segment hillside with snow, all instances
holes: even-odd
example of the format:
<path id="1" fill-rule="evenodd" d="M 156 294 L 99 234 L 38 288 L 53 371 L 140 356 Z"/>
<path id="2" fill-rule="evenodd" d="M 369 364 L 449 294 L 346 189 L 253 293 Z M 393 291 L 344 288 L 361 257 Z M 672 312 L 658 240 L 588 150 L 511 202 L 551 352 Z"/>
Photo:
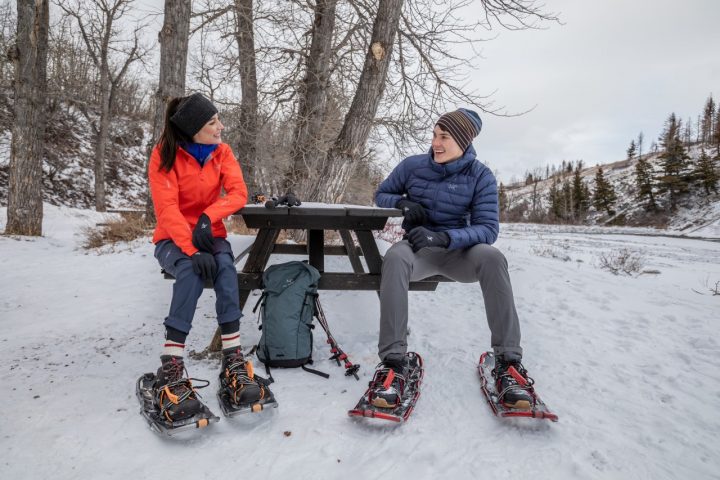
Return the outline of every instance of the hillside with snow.
<path id="1" fill-rule="evenodd" d="M 81 208 L 94 207 L 94 164 L 95 138 L 92 124 L 97 122 L 98 114 L 91 109 L 62 105 L 62 108 L 49 108 L 47 112 L 47 125 L 45 155 L 43 163 L 43 200 L 51 205 Z M 145 173 L 147 158 L 146 147 L 150 137 L 150 128 L 145 122 L 129 118 L 122 118 L 112 122 L 109 141 L 106 151 L 106 201 L 109 208 L 144 207 L 147 184 Z M 7 110 L 0 117 L 0 205 L 7 206 L 11 141 L 11 111 Z M 0 91 L 0 105 L 10 106 L 5 96 Z"/>
<path id="2" fill-rule="evenodd" d="M 661 212 L 657 213 L 648 213 L 644 207 L 644 203 L 637 199 L 636 175 L 635 170 L 638 158 L 631 160 L 623 160 L 601 165 L 605 178 L 614 188 L 618 198 L 614 209 L 616 214 L 610 218 L 603 212 L 598 212 L 591 205 L 587 218 L 583 223 L 590 225 L 619 225 L 653 227 L 657 229 L 695 235 L 701 230 L 720 230 L 720 194 L 713 192 L 708 195 L 700 187 L 694 186 L 689 193 L 681 197 L 676 211 L 669 211 L 667 194 L 656 193 Z M 546 211 L 550 203 L 549 195 L 553 182 L 553 178 L 548 178 L 533 184 L 517 184 L 506 186 L 508 202 L 508 210 L 519 209 L 525 210 L 524 218 L 530 217 L 534 199 L 536 211 Z M 598 170 L 598 165 L 582 169 L 580 176 L 592 193 L 595 187 L 595 177 Z M 657 175 L 661 170 L 659 153 L 643 154 Z M 701 151 L 700 147 L 696 145 L 688 149 L 691 164 L 697 162 Z M 567 173 L 563 178 L 572 178 L 572 173 Z"/>
<path id="3" fill-rule="evenodd" d="M 720 345 L 717 338 L 720 303 L 720 242 L 671 236 L 646 236 L 646 229 L 605 229 L 517 224 L 503 225 L 497 246 L 507 256 L 523 332 L 524 362 L 545 402 L 561 417 L 558 424 L 527 419 L 511 421 L 494 418 L 481 393 L 475 363 L 490 341 L 481 294 L 477 284 L 441 283 L 436 292 L 410 292 L 410 347 L 425 357 L 426 371 L 421 396 L 409 423 L 395 426 L 348 418 L 347 413 L 365 389 L 375 367 L 379 306 L 375 292 L 320 292 L 333 334 L 353 361 L 361 364 L 360 382 L 348 377 L 333 363 L 318 328 L 315 333 L 315 367 L 332 375 L 328 380 L 294 369 L 273 371 L 279 408 L 264 415 L 225 419 L 184 439 L 166 439 L 151 432 L 141 415 L 134 391 L 139 374 L 157 369 L 172 282 L 162 279 L 149 238 L 89 251 L 79 249 L 84 229 L 106 218 L 92 211 L 45 205 L 44 237 L 0 237 L 3 260 L 0 284 L 0 373 L 3 383 L 3 421 L 0 430 L 0 479 L 240 478 L 295 479 L 435 478 L 612 479 L 717 479 L 720 458 L 715 442 L 720 434 Z M 187 350 L 203 350 L 215 330 L 213 291 L 207 290 L 200 300 Z M 215 360 L 187 360 L 190 376 L 211 380 L 210 388 L 199 391 L 211 409 L 220 413 L 215 395 L 219 365 Z M 641 262 L 632 275 L 614 275 L 602 267 L 602 259 L 625 248 Z M 240 333 L 247 348 L 261 336 L 251 309 L 259 292 L 254 292 L 244 311 Z M 328 271 L 350 269 L 348 261 L 336 257 L 325 260 Z M 230 237 L 237 252 L 254 240 L 252 236 Z M 287 261 L 295 256 L 272 256 L 271 262 Z M 4 228 L 6 210 L 0 207 L 0 229 Z"/>

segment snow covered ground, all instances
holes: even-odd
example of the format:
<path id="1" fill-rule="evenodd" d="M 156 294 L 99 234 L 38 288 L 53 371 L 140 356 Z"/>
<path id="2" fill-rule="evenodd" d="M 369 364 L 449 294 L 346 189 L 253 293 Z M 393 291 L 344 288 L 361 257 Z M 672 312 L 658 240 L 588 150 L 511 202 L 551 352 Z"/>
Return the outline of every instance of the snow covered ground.
<path id="1" fill-rule="evenodd" d="M 4 393 L 0 426 L 0 479 L 180 478 L 359 479 L 369 478 L 684 479 L 720 478 L 720 345 L 720 297 L 709 292 L 720 280 L 720 243 L 693 239 L 604 234 L 505 224 L 497 245 L 508 257 L 524 336 L 525 364 L 545 401 L 560 417 L 560 423 L 495 419 L 481 394 L 474 363 L 490 342 L 478 285 L 441 284 L 435 293 L 411 293 L 411 347 L 425 356 L 425 384 L 416 409 L 408 424 L 393 427 L 349 418 L 346 414 L 365 389 L 377 360 L 378 299 L 374 293 L 323 292 L 321 296 L 333 333 L 352 360 L 362 364 L 360 382 L 344 377 L 340 368 L 327 360 L 327 348 L 316 331 L 316 367 L 332 374 L 328 381 L 297 369 L 273 371 L 280 408 L 268 415 L 225 419 L 188 439 L 162 439 L 150 431 L 139 413 L 133 387 L 139 374 L 157 369 L 163 323 L 173 282 L 162 280 L 148 239 L 91 253 L 78 249 L 81 227 L 100 221 L 96 212 L 45 206 L 44 238 L 0 238 L 0 376 Z M 644 275 L 616 276 L 599 267 L 599 256 L 623 248 L 635 252 L 644 262 Z M 213 293 L 206 290 L 199 306 L 187 349 L 204 349 L 214 330 Z M 215 393 L 218 366 L 214 361 L 187 361 L 192 376 L 213 381 L 202 393 L 208 405 L 219 414 Z M 251 309 L 257 296 L 250 298 L 241 327 L 245 346 L 260 338 Z M 326 261 L 328 270 L 347 268 L 338 258 Z M 238 249 L 252 241 L 251 236 L 232 239 Z"/>

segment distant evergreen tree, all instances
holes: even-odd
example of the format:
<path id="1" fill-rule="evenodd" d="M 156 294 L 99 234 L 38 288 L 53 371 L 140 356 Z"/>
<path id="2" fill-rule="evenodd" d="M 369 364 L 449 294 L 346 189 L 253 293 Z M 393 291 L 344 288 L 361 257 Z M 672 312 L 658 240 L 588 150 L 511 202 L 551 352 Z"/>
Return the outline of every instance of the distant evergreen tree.
<path id="1" fill-rule="evenodd" d="M 559 187 L 559 180 L 557 176 L 553 176 L 552 181 L 550 188 L 548 192 L 549 210 L 550 216 L 555 219 L 563 219 L 562 206 L 562 193 Z"/>
<path id="2" fill-rule="evenodd" d="M 710 190 L 712 190 L 718 194 L 717 185 L 719 178 L 718 172 L 713 164 L 712 159 L 707 154 L 704 149 L 701 149 L 701 154 L 700 156 L 694 172 L 696 178 L 697 178 L 707 194 L 710 194 Z"/>
<path id="3" fill-rule="evenodd" d="M 605 211 L 610 217 L 616 213 L 611 209 L 617 200 L 617 197 L 613 186 L 605 179 L 602 167 L 598 165 L 598 169 L 595 178 L 595 190 L 593 196 L 593 204 L 598 211 Z"/>
<path id="4" fill-rule="evenodd" d="M 703 111 L 703 114 L 700 127 L 702 143 L 711 143 L 715 128 L 716 105 L 711 94 L 706 101 Z"/>
<path id="5" fill-rule="evenodd" d="M 635 159 L 637 150 L 637 148 L 634 140 L 631 140 L 630 146 L 629 147 L 627 151 L 627 159 L 631 161 Z"/>
<path id="6" fill-rule="evenodd" d="M 680 138 L 680 132 L 682 127 L 681 123 L 672 112 L 666 123 L 666 128 L 661 136 L 660 140 L 663 146 L 664 150 L 660 156 L 663 173 L 659 179 L 659 185 L 662 192 L 669 192 L 670 201 L 670 205 L 673 210 L 676 207 L 677 201 L 680 195 L 688 190 L 691 173 L 689 170 L 689 157 L 683 144 Z"/>
<path id="7" fill-rule="evenodd" d="M 575 207 L 575 219 L 582 219 L 587 212 L 590 204 L 590 195 L 588 186 L 583 180 L 581 176 L 582 166 L 583 168 L 582 161 L 579 161 L 576 166 L 573 174 L 572 193 L 573 203 Z"/>
<path id="8" fill-rule="evenodd" d="M 642 150 L 644 138 L 644 136 L 642 130 L 638 135 L 637 144 L 638 158 L 642 158 Z"/>
<path id="9" fill-rule="evenodd" d="M 571 182 L 566 176 L 562 183 L 561 197 L 562 203 L 562 218 L 566 220 L 570 220 L 574 218 L 575 214 L 575 206 L 573 200 Z"/>
<path id="10" fill-rule="evenodd" d="M 713 138 L 712 143 L 715 147 L 716 153 L 716 159 L 720 161 L 720 109 L 718 109 L 716 115 L 714 123 Z"/>
<path id="11" fill-rule="evenodd" d="M 501 182 L 499 187 L 498 196 L 498 204 L 500 213 L 507 211 L 508 205 L 508 199 L 506 189 L 503 183 Z"/>
<path id="12" fill-rule="evenodd" d="M 640 201 L 647 200 L 647 203 L 645 209 L 649 211 L 654 211 L 657 209 L 657 205 L 655 201 L 653 187 L 654 189 L 654 183 L 652 167 L 649 161 L 645 158 L 640 157 L 636 164 L 635 169 L 635 184 L 637 188 L 637 197 Z"/>

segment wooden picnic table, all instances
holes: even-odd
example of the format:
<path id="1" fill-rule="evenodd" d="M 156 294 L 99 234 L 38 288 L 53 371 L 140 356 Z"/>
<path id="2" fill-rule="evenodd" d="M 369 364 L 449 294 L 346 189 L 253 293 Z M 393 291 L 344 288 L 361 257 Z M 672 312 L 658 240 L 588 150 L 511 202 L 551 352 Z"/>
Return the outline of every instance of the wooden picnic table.
<path id="1" fill-rule="evenodd" d="M 383 231 L 389 217 L 403 216 L 399 209 L 336 204 L 304 203 L 300 206 L 267 208 L 263 205 L 248 205 L 235 214 L 242 216 L 247 227 L 258 229 L 256 238 L 249 250 L 248 258 L 238 276 L 240 308 L 243 309 L 252 291 L 262 288 L 262 276 L 271 254 L 307 255 L 309 263 L 320 271 L 321 275 L 318 285 L 318 290 L 379 291 L 382 259 L 372 231 Z M 353 272 L 325 272 L 325 255 L 346 255 L 350 262 Z M 280 232 L 285 229 L 301 229 L 307 232 L 305 244 L 291 244 L 277 243 Z M 443 276 L 437 276 L 411 283 L 410 290 L 434 291 L 439 281 L 448 281 Z M 338 231 L 343 245 L 326 244 L 326 231 Z M 215 351 L 221 348 L 220 336 L 217 331 L 208 350 Z M 360 257 L 365 259 L 366 271 Z"/>

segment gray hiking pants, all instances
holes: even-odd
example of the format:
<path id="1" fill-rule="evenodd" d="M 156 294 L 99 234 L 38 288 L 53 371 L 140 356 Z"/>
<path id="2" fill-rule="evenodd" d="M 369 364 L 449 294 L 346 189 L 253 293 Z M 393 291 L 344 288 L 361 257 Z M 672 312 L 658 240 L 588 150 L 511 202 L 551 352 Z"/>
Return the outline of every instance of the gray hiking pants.
<path id="1" fill-rule="evenodd" d="M 491 344 L 495 354 L 520 359 L 522 355 L 520 327 L 513 296 L 506 258 L 498 249 L 486 244 L 479 244 L 465 249 L 451 250 L 438 247 L 427 247 L 414 254 L 409 243 L 404 240 L 392 246 L 383 259 L 380 292 L 381 313 L 380 317 L 379 358 L 384 359 L 390 354 L 404 354 L 407 350 L 408 304 L 409 283 L 434 275 L 442 275 L 459 282 L 466 283 L 480 282 L 488 323 L 491 333 Z"/>

